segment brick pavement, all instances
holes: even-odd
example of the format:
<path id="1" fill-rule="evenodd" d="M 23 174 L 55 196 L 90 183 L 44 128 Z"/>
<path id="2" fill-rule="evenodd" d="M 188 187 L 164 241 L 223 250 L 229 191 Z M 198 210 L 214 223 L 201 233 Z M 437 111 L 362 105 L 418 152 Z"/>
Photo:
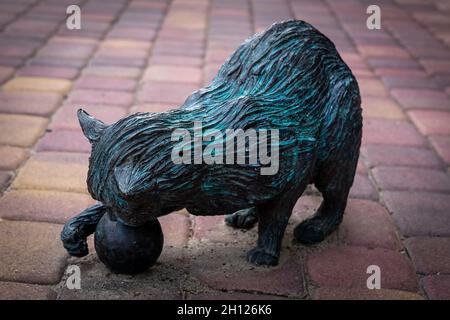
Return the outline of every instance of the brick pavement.
<path id="1" fill-rule="evenodd" d="M 116 0 L 112 1 L 88 0 L 1 0 L 0 9 L 0 299 L 91 299 L 106 298 L 129 299 L 231 299 L 450 299 L 450 19 L 450 3 L 444 0 L 376 0 L 382 11 L 382 30 L 370 30 L 365 28 L 367 1 L 345 0 Z M 94 253 L 81 259 L 68 257 L 58 238 L 63 222 L 92 203 L 86 189 L 85 181 L 90 148 L 80 131 L 74 112 L 79 106 L 108 123 L 136 111 L 160 112 L 178 107 L 189 93 L 209 82 L 225 59 L 245 38 L 277 21 L 290 18 L 305 19 L 330 37 L 357 77 L 361 88 L 364 118 L 364 134 L 360 164 L 343 224 L 323 243 L 308 248 L 292 242 L 292 228 L 316 209 L 321 199 L 312 188 L 297 203 L 284 240 L 280 266 L 273 268 L 257 268 L 245 262 L 245 252 L 254 244 L 257 230 L 241 231 L 226 227 L 221 216 L 193 217 L 184 210 L 162 218 L 166 246 L 157 265 L 146 273 L 132 277 L 112 274 L 99 262 Z M 65 25 L 66 6 L 75 2 L 81 6 L 82 30 L 68 30 Z M 68 290 L 65 269 L 70 263 L 80 266 L 82 273 L 82 290 Z M 368 290 L 366 268 L 373 263 L 381 267 L 381 290 Z"/>

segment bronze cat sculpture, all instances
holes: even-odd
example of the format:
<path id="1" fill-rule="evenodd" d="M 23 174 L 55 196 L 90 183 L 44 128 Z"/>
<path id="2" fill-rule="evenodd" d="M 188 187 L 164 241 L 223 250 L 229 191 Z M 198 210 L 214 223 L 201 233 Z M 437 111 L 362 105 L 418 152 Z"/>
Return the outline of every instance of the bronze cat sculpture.
<path id="1" fill-rule="evenodd" d="M 258 239 L 256 247 L 249 251 L 247 257 L 251 263 L 259 265 L 276 265 L 279 259 L 281 242 L 294 205 L 309 184 L 314 184 L 323 196 L 323 201 L 316 213 L 295 228 L 294 236 L 300 243 L 311 244 L 319 242 L 336 229 L 342 220 L 358 161 L 362 130 L 362 119 L 358 84 L 349 67 L 344 63 L 332 42 L 307 22 L 291 20 L 272 25 L 265 31 L 248 38 L 227 60 L 209 85 L 191 94 L 180 108 L 161 113 L 136 113 L 107 126 L 80 109 L 78 113 L 81 128 L 92 145 L 87 183 L 89 192 L 99 203 L 67 222 L 62 233 L 62 240 L 69 253 L 75 256 L 82 256 L 88 253 L 86 237 L 94 232 L 101 218 L 108 212 L 108 219 L 131 230 L 157 222 L 156 218 L 184 208 L 193 215 L 226 215 L 227 224 L 236 228 L 249 228 L 258 223 Z M 275 174 L 261 174 L 263 163 L 174 163 L 171 157 L 176 142 L 171 137 L 173 131 L 180 128 L 192 134 L 193 121 L 202 121 L 203 132 L 214 129 L 223 132 L 227 129 L 263 129 L 278 130 L 279 142 L 271 145 L 279 150 L 278 169 Z M 123 258 L 142 249 L 138 245 L 126 249 Z M 203 140 L 200 145 L 205 149 L 211 141 Z M 148 265 L 142 267 L 129 272 L 143 271 Z M 140 263 L 137 257 L 133 263 Z M 121 271 L 128 272 L 125 266 Z"/>

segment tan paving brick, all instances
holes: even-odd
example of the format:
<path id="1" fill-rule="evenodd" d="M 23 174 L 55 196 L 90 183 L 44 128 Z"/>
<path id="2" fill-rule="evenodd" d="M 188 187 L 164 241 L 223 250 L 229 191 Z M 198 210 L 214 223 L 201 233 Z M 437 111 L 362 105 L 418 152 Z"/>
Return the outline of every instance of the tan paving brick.
<path id="1" fill-rule="evenodd" d="M 39 221 L 43 222 L 58 223 L 62 224 L 66 222 L 72 217 L 78 214 L 96 202 L 89 195 L 78 193 L 63 192 L 59 191 L 23 190 L 12 190 L 5 193 L 0 200 L 0 217 L 5 219 L 14 220 Z"/>
<path id="2" fill-rule="evenodd" d="M 166 18 L 166 23 L 173 27 L 181 28 L 185 28 L 189 30 L 193 29 L 194 30 L 203 30 L 206 26 L 206 19 L 202 19 L 197 15 L 190 12 L 180 12 L 176 13 L 173 13 Z"/>
<path id="3" fill-rule="evenodd" d="M 56 284 L 60 280 L 66 260 L 67 256 L 60 240 L 61 225 L 50 224 L 46 223 L 0 221 L 0 255 L 2 258 L 0 261 L 0 280 L 9 281 L 27 282 L 37 284 Z"/>
<path id="4" fill-rule="evenodd" d="M 58 43 L 56 40 L 51 42 L 47 43 L 44 47 L 40 49 L 37 55 L 45 57 L 52 57 L 57 59 L 61 57 L 72 59 L 86 59 L 92 54 L 94 47 L 92 44 L 74 43 L 67 43 L 69 42 L 62 43 Z"/>
<path id="5" fill-rule="evenodd" d="M 52 300 L 56 299 L 56 293 L 51 286 L 46 286 L 29 284 L 12 282 L 8 282 L 0 281 L 0 299 L 3 300 Z"/>
<path id="6" fill-rule="evenodd" d="M 88 154 L 69 153 L 57 152 L 41 152 L 32 157 L 19 172 L 18 177 L 14 180 L 13 188 L 20 189 L 55 190 L 85 193 L 87 192 L 86 181 L 88 165 Z"/>
<path id="7" fill-rule="evenodd" d="M 154 65 L 149 67 L 146 71 L 144 75 L 144 81 L 149 80 L 167 82 L 175 82 L 184 83 L 199 84 L 202 80 L 202 71 L 198 68 L 177 66 L 165 65 Z"/>
<path id="8" fill-rule="evenodd" d="M 72 82 L 68 80 L 62 79 L 49 78 L 41 77 L 16 77 L 8 82 L 3 86 L 3 90 L 10 91 L 27 91 L 50 92 L 54 92 L 63 94 L 68 92 L 72 86 Z"/>
<path id="9" fill-rule="evenodd" d="M 358 83 L 362 97 L 364 98 L 369 96 L 382 97 L 386 97 L 387 95 L 387 91 L 383 84 L 380 80 L 373 78 L 359 78 Z"/>
<path id="10" fill-rule="evenodd" d="M 48 120 L 44 118 L 21 115 L 12 115 L 0 114 L 0 144 L 22 147 L 28 147 L 32 146 L 43 133 L 45 130 Z"/>
<path id="11" fill-rule="evenodd" d="M 129 48 L 150 49 L 151 45 L 151 43 L 146 41 L 142 41 L 126 39 L 121 39 L 115 38 L 117 39 L 107 39 L 101 43 L 101 47 L 114 49 L 119 48 Z"/>
<path id="12" fill-rule="evenodd" d="M 170 255 L 168 252 L 171 248 L 164 248 L 157 264 L 152 267 L 141 275 L 131 276 L 111 273 L 98 259 L 95 252 L 82 259 L 76 259 L 73 263 L 80 267 L 82 277 L 81 290 L 70 290 L 66 286 L 62 287 L 58 295 L 58 299 L 65 300 L 103 300 L 107 299 L 128 300 L 164 300 L 181 299 L 181 290 L 182 282 L 185 277 L 180 268 L 184 264 L 179 250 L 175 251 Z"/>
<path id="13" fill-rule="evenodd" d="M 362 101 L 363 117 L 376 118 L 382 118 L 387 119 L 400 120 L 405 118 L 404 114 L 396 102 L 386 97 L 365 97 Z"/>
<path id="14" fill-rule="evenodd" d="M 13 170 L 17 168 L 28 156 L 28 152 L 26 149 L 14 147 L 6 146 L 0 146 L 0 170 Z"/>

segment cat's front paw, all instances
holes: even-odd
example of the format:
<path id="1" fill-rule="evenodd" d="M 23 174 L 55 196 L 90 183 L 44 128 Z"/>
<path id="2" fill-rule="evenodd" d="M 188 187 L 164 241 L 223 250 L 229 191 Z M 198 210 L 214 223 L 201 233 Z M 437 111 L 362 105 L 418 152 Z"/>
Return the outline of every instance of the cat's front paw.
<path id="1" fill-rule="evenodd" d="M 274 266 L 278 264 L 278 256 L 268 253 L 263 249 L 258 247 L 256 247 L 248 252 L 247 255 L 247 260 L 251 263 L 257 265 L 259 265 Z"/>

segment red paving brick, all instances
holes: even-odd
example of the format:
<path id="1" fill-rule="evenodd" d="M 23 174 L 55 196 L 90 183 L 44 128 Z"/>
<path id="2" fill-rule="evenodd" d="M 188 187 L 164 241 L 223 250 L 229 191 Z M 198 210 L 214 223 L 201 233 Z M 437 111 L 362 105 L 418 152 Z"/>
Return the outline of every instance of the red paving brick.
<path id="1" fill-rule="evenodd" d="M 448 166 L 450 163 L 450 135 L 448 136 L 430 136 L 430 139 L 431 143 L 434 147 L 439 155 L 445 162 Z"/>
<path id="2" fill-rule="evenodd" d="M 15 69 L 10 67 L 4 66 L 0 66 L 0 83 L 2 83 L 4 82 L 11 77 L 14 73 Z"/>
<path id="3" fill-rule="evenodd" d="M 188 241 L 190 233 L 190 223 L 187 211 L 181 211 L 181 212 L 169 214 L 169 215 L 162 217 L 159 220 L 162 226 L 163 234 L 165 235 L 164 242 L 165 246 L 178 247 L 182 247 L 186 245 Z"/>
<path id="4" fill-rule="evenodd" d="M 418 288 L 416 276 L 413 268 L 407 257 L 396 251 L 378 248 L 374 249 L 369 249 L 362 247 L 341 246 L 329 248 L 309 256 L 307 264 L 312 283 L 321 287 L 367 288 L 366 282 L 368 277 L 367 268 L 371 265 L 376 265 L 380 267 L 382 279 L 381 287 L 385 289 L 396 289 L 415 292 Z"/>
<path id="5" fill-rule="evenodd" d="M 75 131 L 73 130 L 54 130 L 48 133 L 41 139 L 37 145 L 37 151 L 55 151 L 70 152 L 89 153 L 92 147 L 80 129 Z"/>
<path id="6" fill-rule="evenodd" d="M 450 61 L 446 60 L 428 59 L 422 59 L 424 60 L 420 60 L 420 62 L 424 67 L 428 73 L 432 74 L 441 73 L 448 73 L 448 70 L 450 70 Z"/>
<path id="7" fill-rule="evenodd" d="M 81 108 L 87 112 L 94 117 L 101 120 L 107 124 L 111 124 L 115 122 L 126 115 L 126 109 L 121 106 L 103 105 L 86 104 L 76 103 L 71 103 L 63 106 L 56 112 L 52 122 L 50 126 L 53 129 L 67 129 L 80 131 L 80 127 L 78 119 L 76 116 L 77 110 Z"/>
<path id="8" fill-rule="evenodd" d="M 9 184 L 12 179 L 13 176 L 11 172 L 4 171 L 0 171 L 0 192 L 2 192 Z"/>
<path id="9" fill-rule="evenodd" d="M 130 109 L 130 113 L 143 112 L 165 112 L 174 109 L 178 108 L 179 106 L 175 104 L 163 103 L 143 103 L 131 107 Z"/>
<path id="10" fill-rule="evenodd" d="M 0 92 L 0 112 L 5 113 L 24 114 L 42 116 L 50 116 L 58 107 L 62 100 L 62 96 L 55 93 L 15 92 Z"/>
<path id="11" fill-rule="evenodd" d="M 133 96 L 129 93 L 124 91 L 122 92 L 114 90 L 102 90 L 80 89 L 74 89 L 71 94 L 69 98 L 72 103 L 93 104 L 105 104 L 122 106 L 126 106 L 130 105 L 133 101 Z"/>
<path id="12" fill-rule="evenodd" d="M 373 174 L 375 179 L 382 189 L 386 190 L 425 191 L 450 192 L 450 176 L 445 172 L 438 170 L 404 167 L 377 167 L 373 169 Z"/>
<path id="13" fill-rule="evenodd" d="M 30 62 L 31 67 L 32 66 L 55 67 L 71 68 L 80 69 L 84 67 L 86 63 L 86 60 L 82 59 L 67 58 L 59 57 L 56 60 L 55 57 L 41 56 L 35 56 Z"/>
<path id="14" fill-rule="evenodd" d="M 366 45 L 359 45 L 358 48 L 359 52 L 364 56 L 368 58 L 409 58 L 409 54 L 404 50 L 397 46 L 391 45 L 373 45 L 370 44 Z"/>
<path id="15" fill-rule="evenodd" d="M 83 5 L 82 30 L 68 30 L 65 24 L 65 4 L 56 5 L 40 1 L 0 2 L 0 208 L 0 299 L 153 299 L 157 298 L 216 299 L 305 299 L 422 299 L 449 299 L 448 240 L 450 236 L 450 171 L 450 82 L 449 61 L 450 39 L 446 30 L 448 6 L 441 2 L 424 5 L 415 1 L 385 2 L 383 12 L 383 29 L 376 32 L 365 30 L 365 5 L 355 2 L 274 1 L 185 1 L 111 1 L 102 4 L 88 0 Z M 142 275 L 130 278 L 112 274 L 99 262 L 94 253 L 83 259 L 70 259 L 82 267 L 85 280 L 82 290 L 68 290 L 60 283 L 67 256 L 59 239 L 60 225 L 95 202 L 86 192 L 86 176 L 90 146 L 80 129 L 75 112 L 81 107 L 109 125 L 132 112 L 163 112 L 180 106 L 192 92 L 209 83 L 223 62 L 245 38 L 275 22 L 292 18 L 305 19 L 331 38 L 357 78 L 362 96 L 364 126 L 361 156 L 342 225 L 322 245 L 307 247 L 292 244 L 292 228 L 316 210 L 322 200 L 312 188 L 296 204 L 283 244 L 280 265 L 274 268 L 258 268 L 246 263 L 245 254 L 256 242 L 257 230 L 235 230 L 225 225 L 223 216 L 192 217 L 184 210 L 161 218 L 166 245 L 158 264 Z M 380 265 L 382 273 L 382 290 L 366 290 L 368 264 Z"/>
<path id="16" fill-rule="evenodd" d="M 432 150 L 424 148 L 419 148 L 403 146 L 389 145 L 368 145 L 362 147 L 361 151 L 370 167 L 385 166 L 406 166 L 417 167 L 438 168 L 442 168 L 443 164 L 439 158 Z"/>
<path id="17" fill-rule="evenodd" d="M 421 106 L 430 104 L 422 100 L 422 104 L 417 101 L 412 101 L 406 92 L 411 92 L 412 89 L 418 89 L 420 90 L 425 89 L 430 90 L 439 88 L 439 84 L 435 81 L 429 77 L 425 75 L 420 76 L 416 75 L 389 75 L 387 76 L 383 76 L 382 79 L 383 83 L 390 89 L 394 89 L 396 93 L 394 96 L 398 97 L 398 98 L 401 103 L 405 103 L 405 107 L 409 105 L 416 105 Z"/>
<path id="18" fill-rule="evenodd" d="M 430 135 L 434 134 L 439 135 L 450 135 L 450 109 L 449 112 L 429 111 L 421 111 L 417 110 L 415 111 L 410 111 L 409 114 L 413 122 L 424 135 Z"/>
<path id="19" fill-rule="evenodd" d="M 379 203 L 372 201 L 351 199 L 348 203 L 343 221 L 339 228 L 339 235 L 346 244 L 354 246 L 361 246 L 371 248 L 377 248 L 398 249 L 401 245 L 397 235 L 396 230 L 388 213 Z"/>
<path id="20" fill-rule="evenodd" d="M 412 260 L 417 272 L 423 274 L 450 273 L 450 238 L 438 237 L 416 237 L 412 238 L 405 239 L 405 245 Z"/>
<path id="21" fill-rule="evenodd" d="M 36 77 L 40 77 L 61 78 L 71 80 L 75 79 L 78 76 L 79 72 L 76 68 L 62 67 L 56 67 L 34 66 L 27 66 L 19 70 L 17 74 L 19 76 Z"/>
<path id="22" fill-rule="evenodd" d="M 212 292 L 206 292 L 200 293 L 190 294 L 187 299 L 190 300 L 284 300 L 288 298 L 285 298 L 280 296 L 260 294 L 261 293 L 251 293 L 229 292 L 214 291 Z"/>
<path id="23" fill-rule="evenodd" d="M 85 77 L 81 77 L 75 85 L 75 88 L 95 89 L 114 90 L 132 91 L 137 87 L 137 82 L 133 79 L 110 77 L 83 76 Z"/>
<path id="24" fill-rule="evenodd" d="M 349 196 L 353 198 L 376 199 L 378 198 L 378 195 L 372 183 L 366 174 L 356 174 L 355 177 L 352 188 L 351 188 Z"/>
<path id="25" fill-rule="evenodd" d="M 421 279 L 421 283 L 427 295 L 430 299 L 437 300 L 450 300 L 450 275 L 437 275 L 435 276 L 427 276 Z"/>
<path id="26" fill-rule="evenodd" d="M 206 216 L 204 217 L 195 217 L 195 227 L 193 231 L 193 238 L 200 241 L 212 242 L 221 243 L 234 243 L 239 242 L 235 235 L 235 231 L 227 226 L 226 225 L 224 220 L 224 216 Z"/>
<path id="27" fill-rule="evenodd" d="M 406 236 L 450 236 L 450 217 L 448 213 L 450 209 L 450 196 L 445 194 L 439 194 L 415 192 L 401 192 L 387 191 L 383 193 L 383 198 L 390 212 L 393 212 L 393 217 L 402 234 Z"/>
<path id="28" fill-rule="evenodd" d="M 179 83 L 157 82 L 150 81 L 144 84 L 138 93 L 137 97 L 138 101 L 143 102 L 150 102 L 171 103 L 181 105 L 192 92 L 200 88 L 199 85 L 187 84 Z"/>
<path id="29" fill-rule="evenodd" d="M 236 248 L 230 246 L 223 249 L 219 247 L 209 249 L 205 248 L 199 254 L 193 262 L 191 266 L 190 271 L 195 278 L 213 288 L 223 290 L 255 291 L 267 294 L 273 294 L 294 296 L 301 297 L 305 294 L 303 283 L 302 266 L 295 258 L 289 258 L 286 260 L 282 260 L 280 265 L 276 268 L 255 268 L 245 263 L 245 255 L 246 249 Z"/>
<path id="30" fill-rule="evenodd" d="M 392 94 L 399 102 L 404 108 L 411 109 L 417 108 L 428 109 L 437 109 L 450 110 L 450 100 L 446 94 L 436 90 L 420 89 L 415 88 L 413 89 L 396 89 L 392 90 Z"/>
<path id="31" fill-rule="evenodd" d="M 424 139 L 413 125 L 405 121 L 382 120 L 376 119 L 366 119 L 363 128 L 363 144 L 386 144 L 412 146 L 426 146 L 425 139 Z"/>
<path id="32" fill-rule="evenodd" d="M 321 300 L 423 300 L 424 298 L 419 294 L 405 291 L 386 289 L 375 290 L 352 288 L 331 288 L 325 287 L 316 289 L 314 293 L 314 299 Z"/>
<path id="33" fill-rule="evenodd" d="M 131 58 L 133 59 L 127 58 L 118 57 L 100 56 L 94 56 L 90 61 L 90 65 L 93 67 L 105 67 L 113 65 L 119 67 L 144 68 L 146 64 L 146 59 L 144 58 Z M 119 76 L 114 76 L 117 77 Z"/>

